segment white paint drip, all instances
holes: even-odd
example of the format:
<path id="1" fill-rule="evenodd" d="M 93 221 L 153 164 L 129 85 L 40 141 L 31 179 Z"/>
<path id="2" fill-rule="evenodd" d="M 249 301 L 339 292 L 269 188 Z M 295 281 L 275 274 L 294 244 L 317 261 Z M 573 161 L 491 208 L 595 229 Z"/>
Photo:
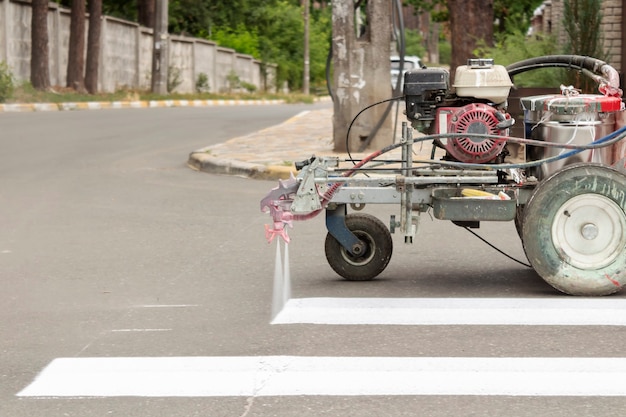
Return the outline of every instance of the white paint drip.
<path id="1" fill-rule="evenodd" d="M 288 243 L 285 243 L 284 260 L 284 265 L 281 256 L 280 239 L 276 239 L 277 244 L 276 249 L 273 290 L 272 313 L 272 320 L 281 312 L 291 296 L 290 272 L 289 265 L 289 260 Z"/>

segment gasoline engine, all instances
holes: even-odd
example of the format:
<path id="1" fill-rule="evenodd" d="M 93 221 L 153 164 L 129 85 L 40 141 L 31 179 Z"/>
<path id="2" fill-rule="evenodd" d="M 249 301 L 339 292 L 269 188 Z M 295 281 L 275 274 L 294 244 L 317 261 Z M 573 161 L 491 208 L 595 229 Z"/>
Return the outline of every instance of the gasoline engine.
<path id="1" fill-rule="evenodd" d="M 466 163 L 491 164 L 502 164 L 507 156 L 512 156 L 508 162 L 526 162 L 552 158 L 556 160 L 528 169 L 527 173 L 538 179 L 544 178 L 566 165 L 578 162 L 593 162 L 611 164 L 622 157 L 624 152 L 615 146 L 575 153 L 570 158 L 566 148 L 528 146 L 521 152 L 519 146 L 506 140 L 515 121 L 507 111 L 507 98 L 513 85 L 510 74 L 532 68 L 530 64 L 510 68 L 494 64 L 493 60 L 469 59 L 467 65 L 457 67 L 452 88 L 448 71 L 440 68 L 425 69 L 405 73 L 404 88 L 407 116 L 416 130 L 429 135 L 441 135 L 433 142 L 437 146 L 446 150 L 444 160 Z M 572 87 L 561 86 L 561 94 L 526 97 L 521 99 L 521 106 L 524 111 L 525 138 L 539 141 L 564 144 L 587 145 L 618 129 L 621 123 L 618 117 L 623 109 L 620 90 L 614 86 L 615 72 L 611 67 L 594 64 L 604 76 L 596 76 L 602 94 L 581 94 Z M 560 66 L 561 62 L 557 60 L 554 66 Z M 535 65 L 545 65 L 540 61 Z M 563 60 L 564 67 L 568 61 Z"/>
<path id="2" fill-rule="evenodd" d="M 509 136 L 509 129 L 515 121 L 506 111 L 508 94 L 513 85 L 505 67 L 493 64 L 493 60 L 473 59 L 468 61 L 468 65 L 458 67 L 456 71 L 454 89 L 450 89 L 450 78 L 447 70 L 440 68 L 431 68 L 405 73 L 404 90 L 406 105 L 406 114 L 415 129 L 423 133 L 431 135 L 460 134 L 455 137 L 441 137 L 435 140 L 436 145 L 446 150 L 446 160 L 468 163 L 501 163 L 508 154 L 505 141 L 494 138 L 482 138 L 474 135 L 488 135 L 504 137 Z M 467 133 L 471 136 L 461 136 Z"/>

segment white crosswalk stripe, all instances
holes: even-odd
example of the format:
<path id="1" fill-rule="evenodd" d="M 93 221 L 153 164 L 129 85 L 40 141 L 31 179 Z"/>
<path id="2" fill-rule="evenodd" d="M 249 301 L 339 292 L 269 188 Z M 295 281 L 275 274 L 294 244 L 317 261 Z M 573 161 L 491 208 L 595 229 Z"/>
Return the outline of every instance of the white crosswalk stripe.
<path id="1" fill-rule="evenodd" d="M 519 396 L 626 396 L 626 358 L 475 358 L 391 357 L 319 357 L 261 356 L 257 357 L 179 357 L 143 358 L 63 358 L 54 360 L 31 384 L 17 395 L 24 397 L 100 397 L 123 396 L 168 397 L 259 396 L 324 395 L 334 396 L 383 395 L 496 395 Z"/>
<path id="2" fill-rule="evenodd" d="M 548 299 L 532 298 L 314 298 L 290 299 L 282 310 L 273 320 L 272 324 L 285 324 L 372 325 L 572 325 L 626 326 L 626 299 L 590 298 L 575 298 L 561 297 Z"/>
<path id="3" fill-rule="evenodd" d="M 23 397 L 108 397 L 129 396 L 162 397 L 270 396 L 319 395 L 334 396 L 379 395 L 586 396 L 626 396 L 626 358 L 538 357 L 495 358 L 459 357 L 322 357 L 300 356 L 244 356 L 240 357 L 137 357 L 59 358 L 52 361 L 34 381 L 16 395 Z M 566 326 L 587 325 L 626 326 L 626 300 L 601 298 L 314 298 L 288 299 L 272 324 L 365 325 L 551 325 Z"/>

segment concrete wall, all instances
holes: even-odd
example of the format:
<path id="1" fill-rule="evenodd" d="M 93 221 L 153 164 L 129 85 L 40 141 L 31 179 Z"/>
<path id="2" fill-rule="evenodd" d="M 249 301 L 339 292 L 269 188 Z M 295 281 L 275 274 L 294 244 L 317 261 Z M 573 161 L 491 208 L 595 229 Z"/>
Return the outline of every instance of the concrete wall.
<path id="1" fill-rule="evenodd" d="M 267 74 L 262 73 L 262 64 L 250 56 L 240 54 L 231 49 L 220 47 L 213 42 L 202 39 L 171 35 L 169 41 L 170 74 L 177 73 L 180 83 L 174 91 L 182 93 L 194 93 L 199 74 L 206 73 L 210 92 L 223 92 L 229 90 L 228 76 L 233 72 L 244 82 L 254 85 L 261 91 L 266 85 L 270 91 L 275 91 L 275 65 L 266 65 Z M 150 89 L 151 79 L 153 35 L 150 28 L 142 27 L 135 23 L 105 16 L 102 23 L 101 50 L 99 73 L 99 91 L 112 92 L 123 88 L 145 90 Z M 22 82 L 30 79 L 31 30 L 31 9 L 29 0 L 0 0 L 0 61 L 6 62 L 16 78 Z M 50 80 L 52 85 L 65 86 L 67 68 L 69 44 L 70 10 L 60 7 L 55 3 L 49 3 L 48 22 Z M 88 26 L 86 21 L 86 36 Z"/>

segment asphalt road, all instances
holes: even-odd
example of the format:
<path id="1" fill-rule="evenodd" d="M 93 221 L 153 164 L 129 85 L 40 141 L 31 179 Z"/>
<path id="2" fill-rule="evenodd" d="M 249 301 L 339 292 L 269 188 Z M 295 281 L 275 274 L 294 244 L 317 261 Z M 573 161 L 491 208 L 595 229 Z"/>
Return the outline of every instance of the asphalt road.
<path id="1" fill-rule="evenodd" d="M 110 416 L 518 416 L 622 416 L 626 401 L 623 396 L 435 395 L 377 395 L 171 396 L 114 395 L 74 396 L 41 395 L 17 396 L 56 358 L 114 358 L 271 357 L 278 356 L 318 357 L 547 358 L 623 358 L 626 334 L 621 326 L 471 325 L 334 325 L 312 324 L 270 325 L 275 248 L 264 241 L 263 226 L 268 220 L 259 211 L 259 200 L 275 183 L 195 172 L 184 165 L 190 151 L 280 122 L 309 107 L 301 105 L 162 109 L 0 114 L 0 353 L 0 417 Z M 395 251 L 391 263 L 378 280 L 353 284 L 339 279 L 326 263 L 323 250 L 325 231 L 322 218 L 295 224 L 289 249 L 292 295 L 297 298 L 324 297 L 518 299 L 547 300 L 575 299 L 557 294 L 531 270 L 507 259 L 459 227 L 424 216 L 415 244 L 404 246 L 399 235 L 394 237 Z M 484 224 L 478 232 L 498 247 L 521 260 L 525 258 L 512 223 Z M 395 208 L 366 208 L 386 222 Z M 604 299 L 624 301 L 624 294 Z"/>

